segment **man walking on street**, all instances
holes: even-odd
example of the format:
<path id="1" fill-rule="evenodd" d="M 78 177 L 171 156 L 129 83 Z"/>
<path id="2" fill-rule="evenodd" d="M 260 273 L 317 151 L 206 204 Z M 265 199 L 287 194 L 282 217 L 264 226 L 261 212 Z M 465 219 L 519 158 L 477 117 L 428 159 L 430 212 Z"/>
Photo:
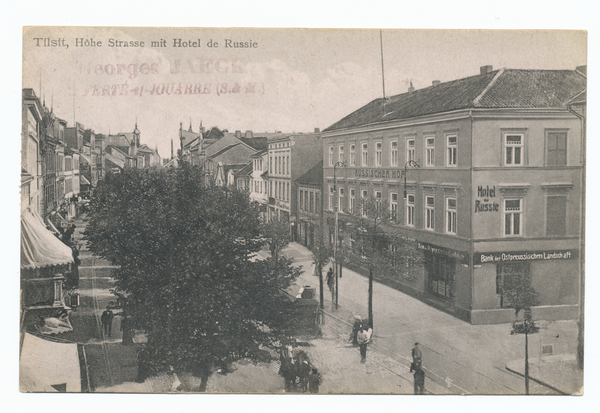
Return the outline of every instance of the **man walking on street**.
<path id="1" fill-rule="evenodd" d="M 419 347 L 419 343 L 417 342 L 415 342 L 415 346 L 413 347 L 412 352 L 413 365 L 421 364 L 422 362 L 422 355 L 421 351 Z"/>
<path id="2" fill-rule="evenodd" d="M 365 363 L 366 362 L 366 358 L 367 344 L 369 340 L 369 337 L 367 333 L 364 328 L 365 327 L 361 327 L 357 335 L 357 339 L 360 349 L 361 359 L 361 363 Z"/>
<path id="3" fill-rule="evenodd" d="M 106 335 L 110 338 L 112 331 L 112 322 L 114 317 L 114 313 L 107 307 L 105 311 L 102 313 L 101 317 L 101 321 L 104 335 Z"/>

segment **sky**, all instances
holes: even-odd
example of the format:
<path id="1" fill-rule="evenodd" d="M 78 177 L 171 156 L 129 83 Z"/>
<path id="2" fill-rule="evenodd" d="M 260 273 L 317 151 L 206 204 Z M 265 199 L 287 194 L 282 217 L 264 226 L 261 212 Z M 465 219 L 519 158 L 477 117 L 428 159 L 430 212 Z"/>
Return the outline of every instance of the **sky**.
<path id="1" fill-rule="evenodd" d="M 316 127 L 322 130 L 374 99 L 383 96 L 382 61 L 386 96 L 405 93 L 411 82 L 416 89 L 430 86 L 433 80 L 447 81 L 479 74 L 480 66 L 491 65 L 495 68 L 540 69 L 570 69 L 587 64 L 586 31 L 519 30 L 514 31 L 474 30 L 326 29 L 191 29 L 55 27 L 50 28 L 34 27 L 23 31 L 23 87 L 32 88 L 54 112 L 71 126 L 76 121 L 98 133 L 132 132 L 136 123 L 141 133 L 141 142 L 158 149 L 162 157 L 170 157 L 171 139 L 178 145 L 178 130 L 181 123 L 185 129 L 216 126 L 222 129 L 261 132 L 312 132 Z M 144 47 L 113 46 L 118 42 L 144 42 Z M 252 46 L 247 48 L 230 47 L 237 43 Z M 152 47 L 153 40 L 166 46 Z M 58 46 L 44 46 L 54 41 Z M 82 47 L 76 39 L 83 39 Z"/>

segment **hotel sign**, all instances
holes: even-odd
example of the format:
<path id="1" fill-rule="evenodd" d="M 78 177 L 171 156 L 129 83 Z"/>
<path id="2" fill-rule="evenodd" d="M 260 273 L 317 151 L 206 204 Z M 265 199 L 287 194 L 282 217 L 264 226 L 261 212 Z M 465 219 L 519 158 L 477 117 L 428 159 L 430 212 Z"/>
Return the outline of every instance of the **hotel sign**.
<path id="1" fill-rule="evenodd" d="M 578 250 L 552 250 L 550 251 L 538 251 L 532 252 L 528 251 L 512 252 L 497 252 L 475 253 L 473 259 L 475 265 L 486 263 L 495 263 L 518 262 L 544 260 L 563 260 L 576 259 L 578 255 Z"/>
<path id="2" fill-rule="evenodd" d="M 475 206 L 474 213 L 485 212 L 499 212 L 499 203 L 489 199 L 496 197 L 496 187 L 487 185 L 484 187 L 480 185 L 477 190 L 477 198 L 482 198 L 475 201 Z"/>
<path id="3" fill-rule="evenodd" d="M 355 169 L 355 177 L 360 178 L 375 178 L 396 179 L 401 179 L 403 170 L 376 169 Z"/>

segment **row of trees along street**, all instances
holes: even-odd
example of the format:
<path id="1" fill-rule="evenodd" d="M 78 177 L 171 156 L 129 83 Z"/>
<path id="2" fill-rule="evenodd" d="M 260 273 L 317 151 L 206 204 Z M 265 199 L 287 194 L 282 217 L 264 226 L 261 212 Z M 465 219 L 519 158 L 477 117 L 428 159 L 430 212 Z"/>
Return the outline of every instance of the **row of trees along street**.
<path id="1" fill-rule="evenodd" d="M 114 293 L 120 306 L 136 328 L 144 330 L 148 340 L 141 357 L 144 371 L 151 375 L 174 370 L 177 374 L 190 373 L 201 379 L 200 389 L 187 389 L 205 391 L 210 373 L 219 368 L 226 371 L 229 365 L 240 358 L 248 358 L 256 361 L 268 359 L 266 349 L 274 348 L 290 335 L 290 302 L 282 292 L 299 274 L 289 260 L 276 254 L 271 258 L 256 261 L 255 255 L 268 240 L 260 221 L 258 208 L 249 201 L 247 194 L 232 189 L 205 185 L 201 171 L 184 164 L 178 169 L 126 169 L 120 174 L 109 174 L 99 184 L 91 201 L 85 235 L 90 251 L 120 267 L 115 276 Z M 281 248 L 281 241 L 277 241 L 277 253 Z"/>

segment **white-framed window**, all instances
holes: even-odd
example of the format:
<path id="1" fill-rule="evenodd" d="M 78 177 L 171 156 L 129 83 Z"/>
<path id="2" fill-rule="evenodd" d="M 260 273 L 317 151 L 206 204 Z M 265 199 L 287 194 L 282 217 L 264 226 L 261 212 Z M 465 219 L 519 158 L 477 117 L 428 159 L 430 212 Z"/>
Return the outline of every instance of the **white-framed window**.
<path id="1" fill-rule="evenodd" d="M 342 212 L 344 210 L 343 206 L 344 194 L 344 188 L 342 187 L 341 186 L 338 190 L 338 211 Z"/>
<path id="2" fill-rule="evenodd" d="M 504 160 L 506 166 L 519 166 L 523 165 L 523 146 L 524 134 L 505 134 L 504 139 L 505 155 Z"/>
<path id="3" fill-rule="evenodd" d="M 304 190 L 300 190 L 300 199 L 299 206 L 300 210 L 304 210 L 305 209 L 304 200 Z"/>
<path id="4" fill-rule="evenodd" d="M 397 221 L 398 215 L 398 194 L 396 193 L 390 193 L 390 218 L 393 222 Z"/>
<path id="5" fill-rule="evenodd" d="M 406 157 L 407 161 L 415 161 L 415 140 L 414 138 L 410 138 L 405 142 L 407 142 L 407 146 L 406 147 L 407 153 Z"/>
<path id="6" fill-rule="evenodd" d="M 368 166 L 368 143 L 365 142 L 361 144 L 361 150 L 362 162 L 362 166 Z"/>
<path id="7" fill-rule="evenodd" d="M 349 206 L 348 211 L 351 215 L 352 214 L 355 212 L 355 189 L 350 189 L 349 194 L 350 194 L 349 201 Z"/>
<path id="8" fill-rule="evenodd" d="M 329 146 L 329 166 L 333 166 L 334 162 L 334 148 L 333 146 Z"/>
<path id="9" fill-rule="evenodd" d="M 376 159 L 375 166 L 382 166 L 382 142 L 378 141 L 380 142 L 376 142 L 375 147 L 376 145 Z"/>
<path id="10" fill-rule="evenodd" d="M 426 161 L 425 164 L 427 166 L 435 166 L 435 138 L 433 137 L 426 137 L 425 140 L 426 145 L 425 150 L 426 151 L 425 156 Z"/>
<path id="11" fill-rule="evenodd" d="M 547 197 L 546 204 L 546 236 L 562 236 L 566 235 L 567 209 L 567 196 L 561 195 L 553 195 Z"/>
<path id="12" fill-rule="evenodd" d="M 415 195 L 411 193 L 407 194 L 406 210 L 406 222 L 407 226 L 414 227 L 415 223 Z"/>
<path id="13" fill-rule="evenodd" d="M 446 198 L 446 232 L 450 234 L 456 234 L 457 222 L 457 202 L 456 198 Z"/>
<path id="14" fill-rule="evenodd" d="M 287 159 L 287 176 L 291 175 L 290 174 L 290 157 L 288 154 Z"/>
<path id="15" fill-rule="evenodd" d="M 514 198 L 512 199 L 505 199 L 503 205 L 504 203 L 504 236 L 518 236 L 522 235 L 522 228 L 523 198 Z"/>
<path id="16" fill-rule="evenodd" d="M 428 230 L 434 230 L 435 226 L 435 207 L 434 196 L 425 196 L 425 228 Z"/>
<path id="17" fill-rule="evenodd" d="M 447 138 L 447 166 L 456 166 L 457 164 L 457 135 L 448 135 Z"/>
<path id="18" fill-rule="evenodd" d="M 366 217 L 367 215 L 367 205 L 368 191 L 366 190 L 362 190 L 361 197 L 361 213 L 363 217 Z"/>
<path id="19" fill-rule="evenodd" d="M 344 145 L 342 144 L 343 145 L 339 145 L 338 150 L 338 162 L 343 163 L 345 159 L 344 154 Z"/>
<path id="20" fill-rule="evenodd" d="M 335 193 L 333 185 L 330 185 L 329 188 L 329 207 L 328 209 L 333 211 L 334 209 L 334 204 L 333 206 L 334 201 L 334 197 Z"/>
<path id="21" fill-rule="evenodd" d="M 356 145 L 354 144 L 350 144 L 349 147 L 350 152 L 349 156 L 350 158 L 349 160 L 350 166 L 355 166 L 356 164 Z"/>
<path id="22" fill-rule="evenodd" d="M 398 166 L 398 141 L 393 139 L 390 143 L 390 165 L 393 166 Z"/>

